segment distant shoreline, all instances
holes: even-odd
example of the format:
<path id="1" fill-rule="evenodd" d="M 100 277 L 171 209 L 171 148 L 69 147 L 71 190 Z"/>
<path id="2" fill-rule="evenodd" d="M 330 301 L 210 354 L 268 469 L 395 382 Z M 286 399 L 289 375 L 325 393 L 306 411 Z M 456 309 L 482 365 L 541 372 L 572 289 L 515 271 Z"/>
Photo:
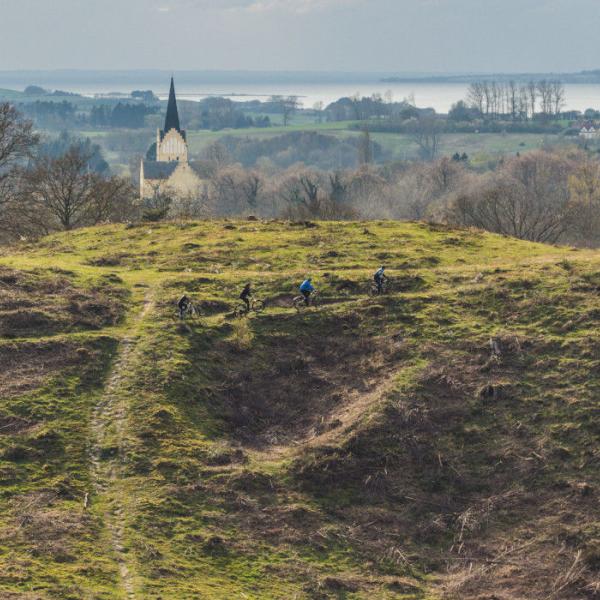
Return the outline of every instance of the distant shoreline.
<path id="1" fill-rule="evenodd" d="M 0 87 L 9 83 L 13 85 L 28 85 L 34 82 L 40 85 L 48 85 L 54 81 L 75 84 L 114 82 L 123 81 L 133 85 L 140 83 L 155 83 L 159 85 L 173 73 L 180 84 L 205 84 L 209 85 L 228 84 L 337 84 L 352 83 L 365 85 L 370 84 L 393 83 L 407 84 L 442 83 L 467 84 L 476 80 L 523 81 L 546 79 L 558 80 L 564 83 L 582 83 L 593 84 L 600 83 L 600 70 L 560 73 L 428 73 L 420 72 L 396 73 L 392 72 L 302 71 L 193 70 L 170 71 L 158 69 L 154 70 L 143 69 L 135 70 L 81 70 L 67 69 L 41 70 L 0 70 Z"/>
<path id="2" fill-rule="evenodd" d="M 508 81 L 523 82 L 546 80 L 555 80 L 565 84 L 600 84 L 600 70 L 593 71 L 584 71 L 577 73 L 502 73 L 476 74 L 452 75 L 432 75 L 419 77 L 411 76 L 402 76 L 384 77 L 380 79 L 381 83 L 416 84 L 420 83 L 443 84 L 469 84 L 475 81 L 493 81 L 504 82 Z"/>

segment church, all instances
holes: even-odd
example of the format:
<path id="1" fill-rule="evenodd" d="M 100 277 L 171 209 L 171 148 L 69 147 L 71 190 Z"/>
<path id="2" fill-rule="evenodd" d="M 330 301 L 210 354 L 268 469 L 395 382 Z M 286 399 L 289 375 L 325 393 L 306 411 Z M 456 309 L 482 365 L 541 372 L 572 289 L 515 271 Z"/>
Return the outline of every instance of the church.
<path id="1" fill-rule="evenodd" d="M 141 161 L 140 176 L 140 198 L 151 198 L 160 193 L 174 197 L 181 197 L 196 196 L 204 182 L 198 171 L 197 166 L 188 160 L 188 147 L 185 129 L 181 130 L 173 77 L 171 83 L 164 128 L 157 131 L 156 146 L 154 161 L 148 158 Z"/>

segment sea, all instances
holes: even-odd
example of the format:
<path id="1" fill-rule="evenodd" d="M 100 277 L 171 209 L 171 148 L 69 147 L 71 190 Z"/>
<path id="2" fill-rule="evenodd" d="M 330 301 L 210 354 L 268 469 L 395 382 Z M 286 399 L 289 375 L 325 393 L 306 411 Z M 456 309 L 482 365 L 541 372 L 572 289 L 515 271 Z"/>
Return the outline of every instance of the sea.
<path id="1" fill-rule="evenodd" d="M 396 101 L 409 100 L 420 108 L 432 108 L 441 113 L 447 112 L 453 104 L 467 97 L 468 83 L 421 81 L 417 78 L 404 81 L 385 81 L 382 75 L 353 74 L 273 74 L 245 72 L 236 72 L 229 75 L 223 72 L 205 73 L 174 73 L 178 99 L 196 101 L 209 97 L 224 97 L 239 101 L 254 100 L 266 100 L 275 95 L 286 96 L 296 96 L 304 108 L 313 108 L 318 102 L 326 105 L 341 98 L 355 95 L 366 96 L 378 94 Z M 134 90 L 152 90 L 161 100 L 168 96 L 170 72 L 77 72 L 45 71 L 40 72 L 0 72 L 0 88 L 22 91 L 28 85 L 40 85 L 50 90 L 60 90 L 77 93 L 91 97 L 126 97 Z M 589 108 L 600 109 L 600 84 L 586 83 L 566 83 L 565 88 L 565 110 L 577 110 L 584 111 Z"/>

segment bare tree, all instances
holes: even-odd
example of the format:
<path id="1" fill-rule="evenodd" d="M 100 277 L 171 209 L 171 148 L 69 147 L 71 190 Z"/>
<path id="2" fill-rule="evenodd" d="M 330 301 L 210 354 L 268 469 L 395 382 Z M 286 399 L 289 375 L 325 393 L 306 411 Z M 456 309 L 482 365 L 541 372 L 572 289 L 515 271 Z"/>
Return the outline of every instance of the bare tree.
<path id="1" fill-rule="evenodd" d="M 13 198 L 17 182 L 15 178 L 16 174 L 16 167 L 25 160 L 31 157 L 33 149 L 40 139 L 33 131 L 33 125 L 30 121 L 24 120 L 18 111 L 11 105 L 7 103 L 0 103 L 0 224 L 5 221 L 5 206 Z"/>
<path id="2" fill-rule="evenodd" d="M 470 105 L 478 110 L 480 114 L 484 114 L 484 101 L 483 84 L 477 81 L 471 83 L 468 90 L 467 99 Z"/>
<path id="3" fill-rule="evenodd" d="M 320 173 L 314 170 L 299 168 L 301 169 L 292 170 L 284 179 L 279 192 L 282 198 L 287 204 L 289 210 L 293 213 L 303 214 L 312 218 L 319 218 L 322 214 L 321 210 L 325 199 L 322 177 Z"/>
<path id="4" fill-rule="evenodd" d="M 322 124 L 323 118 L 324 101 L 318 101 L 313 104 L 313 110 L 315 113 L 317 117 L 317 122 Z"/>
<path id="5" fill-rule="evenodd" d="M 535 118 L 536 111 L 538 92 L 538 88 L 536 82 L 532 80 L 527 85 L 528 100 L 531 119 Z"/>
<path id="6" fill-rule="evenodd" d="M 338 173 L 330 176 L 328 181 L 323 173 L 313 170 L 298 168 L 291 171 L 283 181 L 279 193 L 286 203 L 285 216 L 295 218 L 332 219 L 348 219 L 357 217 L 357 212 L 348 204 L 348 185 Z M 329 182 L 329 190 L 326 189 Z"/>
<path id="7" fill-rule="evenodd" d="M 271 97 L 271 102 L 277 104 L 282 114 L 283 122 L 284 127 L 288 126 L 292 116 L 296 112 L 300 105 L 299 101 L 297 96 L 289 95 L 291 96 L 281 96 L 277 95 Z"/>
<path id="8" fill-rule="evenodd" d="M 537 91 L 539 95 L 541 107 L 541 111 L 544 115 L 548 116 L 552 114 L 553 108 L 553 89 L 551 83 L 547 80 L 544 79 L 537 82 Z"/>
<path id="9" fill-rule="evenodd" d="M 39 223 L 40 216 L 44 218 L 45 223 L 40 225 L 42 233 L 55 229 L 70 230 L 79 226 L 95 224 L 110 217 L 120 204 L 130 203 L 133 193 L 131 186 L 119 177 L 106 179 L 96 173 L 89 170 L 89 156 L 77 146 L 73 146 L 62 156 L 57 158 L 45 157 L 38 159 L 32 168 L 23 172 L 19 189 L 20 202 L 30 221 L 34 220 Z"/>
<path id="10" fill-rule="evenodd" d="M 572 211 L 572 232 L 577 241 L 587 245 L 596 246 L 600 240 L 600 163 L 585 156 L 583 160 L 572 173 L 569 180 L 570 194 L 570 203 Z"/>
<path id="11" fill-rule="evenodd" d="M 510 80 L 507 85 L 507 90 L 509 111 L 513 120 L 516 120 L 519 110 L 518 93 L 518 88 L 514 80 Z"/>
<path id="12" fill-rule="evenodd" d="M 226 166 L 216 171 L 214 175 L 211 179 L 211 185 L 212 195 L 214 199 L 213 203 L 218 214 L 223 215 L 230 215 L 242 212 L 243 200 L 242 186 L 241 181 L 244 175 L 244 172 L 239 165 Z"/>
<path id="13" fill-rule="evenodd" d="M 9 170 L 23 160 L 30 157 L 33 149 L 40 139 L 33 131 L 33 125 L 31 121 L 23 120 L 19 112 L 11 105 L 7 103 L 0 103 L 0 181 L 4 178 Z"/>
<path id="14" fill-rule="evenodd" d="M 356 92 L 355 94 L 350 97 L 350 99 L 354 115 L 354 120 L 363 120 L 364 116 L 362 111 L 362 107 L 361 98 L 360 92 Z"/>
<path id="15" fill-rule="evenodd" d="M 483 82 L 482 86 L 485 104 L 485 113 L 488 117 L 493 111 L 493 106 L 492 91 L 489 82 Z"/>
<path id="16" fill-rule="evenodd" d="M 349 185 L 343 175 L 338 170 L 334 173 L 329 175 L 329 196 L 332 201 L 338 204 L 347 204 L 349 201 Z"/>
<path id="17" fill-rule="evenodd" d="M 520 115 L 523 120 L 528 120 L 530 102 L 529 104 L 529 95 L 527 86 L 523 85 L 519 87 L 519 111 Z"/>
<path id="18" fill-rule="evenodd" d="M 251 209 L 255 210 L 258 206 L 258 202 L 261 192 L 264 187 L 264 182 L 258 171 L 251 171 L 246 174 L 241 184 L 241 189 L 247 204 Z"/>
<path id="19" fill-rule="evenodd" d="M 352 172 L 346 177 L 347 193 L 350 200 L 350 204 L 356 213 L 359 213 L 366 218 L 370 218 L 376 215 L 383 215 L 387 217 L 393 216 L 394 204 L 397 203 L 397 198 L 390 188 L 390 186 L 384 177 L 380 174 L 379 170 L 372 166 L 365 165 Z"/>
<path id="20" fill-rule="evenodd" d="M 89 205 L 88 216 L 90 224 L 96 224 L 110 222 L 123 222 L 135 216 L 136 210 L 136 200 L 137 196 L 135 188 L 128 179 L 121 177 L 102 178 L 95 175 L 94 180 L 94 188 Z"/>
<path id="21" fill-rule="evenodd" d="M 461 224 L 479 227 L 495 232 L 537 242 L 556 243 L 568 229 L 571 216 L 568 181 L 569 165 L 568 160 L 561 156 L 542 151 L 538 151 L 506 161 L 497 172 L 489 174 L 478 181 L 472 188 L 463 190 L 458 194 L 454 203 L 450 220 Z"/>
<path id="22" fill-rule="evenodd" d="M 551 94 L 552 98 L 553 110 L 555 115 L 560 115 L 561 111 L 565 104 L 565 89 L 563 84 L 559 80 L 555 80 L 551 82 Z"/>
<path id="23" fill-rule="evenodd" d="M 371 164 L 373 161 L 373 150 L 371 138 L 369 131 L 365 126 L 362 132 L 360 137 L 358 141 L 358 165 L 364 165 Z"/>
<path id="24" fill-rule="evenodd" d="M 433 116 L 418 116 L 420 118 L 412 119 L 409 125 L 409 129 L 412 139 L 419 147 L 421 157 L 425 160 L 429 161 L 434 160 L 437 154 L 442 131 L 442 124 Z"/>
<path id="25" fill-rule="evenodd" d="M 231 163 L 231 157 L 225 145 L 219 141 L 216 141 L 205 147 L 202 153 L 204 159 L 208 161 L 215 168 L 220 168 Z"/>

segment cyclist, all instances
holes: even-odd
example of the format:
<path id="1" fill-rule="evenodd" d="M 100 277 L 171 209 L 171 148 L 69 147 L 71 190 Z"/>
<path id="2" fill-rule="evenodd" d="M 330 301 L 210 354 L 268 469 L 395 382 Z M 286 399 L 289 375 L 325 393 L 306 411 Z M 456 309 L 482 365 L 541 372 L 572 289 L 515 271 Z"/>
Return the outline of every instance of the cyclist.
<path id="1" fill-rule="evenodd" d="M 299 287 L 301 293 L 304 297 L 306 306 L 310 306 L 310 297 L 313 292 L 315 292 L 315 288 L 312 284 L 312 280 L 309 276 Z"/>
<path id="2" fill-rule="evenodd" d="M 252 291 L 251 284 L 250 282 L 245 285 L 239 297 L 245 303 L 247 312 L 249 313 L 250 311 L 250 298 L 252 298 Z"/>
<path id="3" fill-rule="evenodd" d="M 377 293 L 382 295 L 383 291 L 383 287 L 384 283 L 387 279 L 385 275 L 385 266 L 381 266 L 374 275 L 374 280 L 376 284 L 377 288 Z"/>
<path id="4" fill-rule="evenodd" d="M 191 302 L 189 298 L 184 294 L 180 299 L 177 304 L 179 311 L 179 315 L 180 319 L 184 319 L 185 314 Z"/>

